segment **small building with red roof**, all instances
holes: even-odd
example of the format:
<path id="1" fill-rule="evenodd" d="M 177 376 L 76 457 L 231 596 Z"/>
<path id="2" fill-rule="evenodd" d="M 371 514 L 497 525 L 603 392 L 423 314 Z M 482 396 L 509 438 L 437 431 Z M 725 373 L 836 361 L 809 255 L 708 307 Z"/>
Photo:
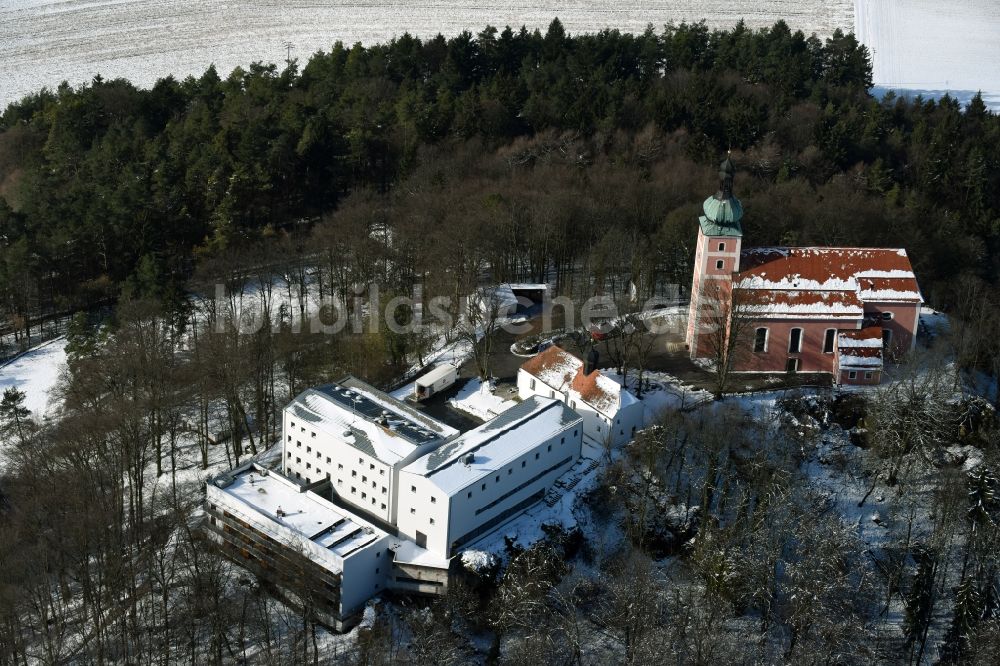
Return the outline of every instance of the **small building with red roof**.
<path id="1" fill-rule="evenodd" d="M 732 190 L 735 167 L 729 158 L 720 167 L 720 190 L 705 201 L 699 227 L 686 341 L 692 358 L 717 361 L 727 355 L 733 372 L 828 372 L 841 384 L 879 384 L 884 361 L 913 349 L 923 298 L 905 248 L 789 247 L 742 248 L 742 206 Z"/>
<path id="2" fill-rule="evenodd" d="M 584 435 L 600 445 L 618 446 L 630 440 L 636 431 L 643 427 L 644 410 L 641 402 L 617 381 L 597 368 L 597 351 L 592 349 L 586 361 L 553 344 L 523 364 L 518 372 L 518 395 L 523 400 L 536 396 L 560 400 L 583 417 Z"/>

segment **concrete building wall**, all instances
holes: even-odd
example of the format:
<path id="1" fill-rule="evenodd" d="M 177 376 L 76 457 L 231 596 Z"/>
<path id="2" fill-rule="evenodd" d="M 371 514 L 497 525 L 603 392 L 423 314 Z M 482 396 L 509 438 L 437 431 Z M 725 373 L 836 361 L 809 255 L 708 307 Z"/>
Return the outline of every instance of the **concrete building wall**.
<path id="1" fill-rule="evenodd" d="M 286 410 L 283 414 L 283 468 L 285 475 L 303 483 L 311 483 L 325 478 L 329 479 L 333 490 L 343 501 L 387 522 L 392 522 L 393 471 L 392 467 L 325 432 L 297 419 Z"/>
<path id="2" fill-rule="evenodd" d="M 449 508 L 450 497 L 444 493 L 427 478 L 418 474 L 401 470 L 399 474 L 399 505 L 396 524 L 400 533 L 414 541 L 419 545 L 447 557 L 448 531 L 450 513 Z"/>
<path id="3" fill-rule="evenodd" d="M 431 479 L 405 470 L 400 473 L 400 493 L 398 527 L 401 534 L 445 557 L 453 556 L 456 542 L 461 546 L 490 531 L 501 522 L 490 525 L 491 521 L 513 517 L 528 507 L 523 502 L 537 495 L 538 500 L 558 477 L 567 471 L 580 457 L 583 433 L 582 422 L 578 421 L 538 444 L 526 453 L 479 476 L 449 496 L 434 484 Z M 482 534 L 474 536 L 469 535 L 482 528 Z"/>
<path id="4" fill-rule="evenodd" d="M 495 469 L 492 473 L 482 476 L 455 493 L 451 499 L 448 542 L 449 554 L 454 554 L 454 547 L 462 547 L 476 540 L 507 520 L 518 514 L 543 496 L 557 478 L 568 471 L 581 455 L 583 433 L 582 422 L 577 422 L 541 442 L 529 452 Z"/>

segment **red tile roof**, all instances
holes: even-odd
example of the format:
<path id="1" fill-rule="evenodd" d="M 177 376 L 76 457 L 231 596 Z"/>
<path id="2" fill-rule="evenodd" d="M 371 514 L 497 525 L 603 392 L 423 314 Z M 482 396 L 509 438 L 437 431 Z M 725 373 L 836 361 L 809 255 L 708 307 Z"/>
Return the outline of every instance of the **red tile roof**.
<path id="1" fill-rule="evenodd" d="M 756 293 L 758 298 L 769 306 L 767 316 L 861 316 L 864 302 L 922 302 L 922 296 L 906 252 L 901 249 L 845 248 L 750 248 L 741 253 L 741 271 L 733 278 L 739 288 Z"/>

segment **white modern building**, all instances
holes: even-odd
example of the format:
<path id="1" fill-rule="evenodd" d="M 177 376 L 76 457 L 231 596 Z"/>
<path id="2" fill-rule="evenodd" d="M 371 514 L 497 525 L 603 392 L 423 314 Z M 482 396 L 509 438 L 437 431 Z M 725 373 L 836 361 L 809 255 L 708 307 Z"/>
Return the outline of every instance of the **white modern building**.
<path id="1" fill-rule="evenodd" d="M 629 441 L 644 424 L 644 409 L 642 403 L 620 384 L 597 369 L 597 351 L 592 349 L 586 362 L 554 344 L 530 359 L 519 369 L 517 383 L 519 395 L 523 401 L 535 395 L 559 400 L 581 415 L 585 435 L 594 442 L 606 446 L 619 446 Z"/>
<path id="2" fill-rule="evenodd" d="M 351 376 L 337 383 L 304 391 L 283 410 L 281 473 L 247 464 L 207 483 L 208 531 L 234 559 L 280 587 L 306 586 L 317 594 L 328 624 L 341 630 L 352 622 L 367 599 L 385 589 L 440 595 L 447 589 L 449 560 L 461 549 L 510 520 L 543 498 L 558 477 L 570 470 L 581 456 L 584 419 L 560 400 L 534 395 L 478 427 L 463 434 Z"/>
<path id="3" fill-rule="evenodd" d="M 305 390 L 285 408 L 283 416 L 283 444 L 282 467 L 286 475 L 308 485 L 328 479 L 337 498 L 375 519 L 393 526 L 397 515 L 396 497 L 399 470 L 419 457 L 459 434 L 456 430 L 353 377 L 347 377 L 339 382 Z"/>
<path id="4" fill-rule="evenodd" d="M 489 421 L 410 463 L 399 475 L 399 508 L 397 524 L 400 534 L 409 537 L 418 545 L 446 557 L 454 556 L 459 549 L 486 534 L 541 499 L 556 479 L 570 469 L 581 455 L 583 429 L 581 417 L 558 401 L 546 398 L 531 397 Z"/>
<path id="5" fill-rule="evenodd" d="M 280 475 L 250 463 L 213 479 L 206 487 L 207 534 L 232 558 L 246 568 L 281 588 L 284 594 L 301 603 L 309 602 L 317 611 L 318 619 L 340 631 L 358 617 L 368 599 L 393 583 L 393 537 L 378 527 L 344 511 L 317 494 Z"/>

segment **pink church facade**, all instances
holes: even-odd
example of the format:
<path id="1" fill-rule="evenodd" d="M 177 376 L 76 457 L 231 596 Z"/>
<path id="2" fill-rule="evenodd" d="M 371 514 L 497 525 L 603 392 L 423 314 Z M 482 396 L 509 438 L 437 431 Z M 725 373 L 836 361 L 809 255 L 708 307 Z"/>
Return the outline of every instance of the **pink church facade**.
<path id="1" fill-rule="evenodd" d="M 733 165 L 728 159 L 722 164 L 720 192 L 706 200 L 699 227 L 686 341 L 692 359 L 719 360 L 723 347 L 730 356 L 732 371 L 774 373 L 799 372 L 831 374 L 836 384 L 879 384 L 885 362 L 914 348 L 922 297 L 905 249 L 808 247 L 742 248 L 741 203 L 732 195 Z"/>

